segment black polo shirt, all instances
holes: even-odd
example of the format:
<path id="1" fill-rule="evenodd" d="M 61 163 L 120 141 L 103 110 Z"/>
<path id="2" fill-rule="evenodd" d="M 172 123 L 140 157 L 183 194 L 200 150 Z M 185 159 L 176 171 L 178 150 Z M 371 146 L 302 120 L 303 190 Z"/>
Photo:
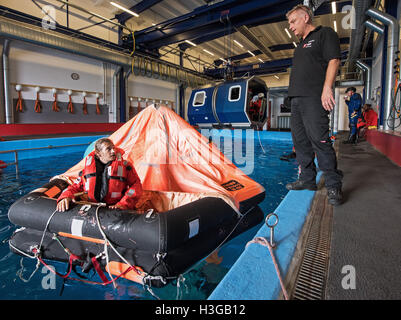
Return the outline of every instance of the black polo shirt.
<path id="1" fill-rule="evenodd" d="M 309 33 L 305 39 L 301 40 L 294 52 L 294 57 L 292 63 L 288 95 L 291 97 L 302 96 L 321 96 L 326 75 L 327 66 L 329 61 L 336 58 L 341 59 L 340 41 L 338 35 L 332 28 L 319 26 Z"/>

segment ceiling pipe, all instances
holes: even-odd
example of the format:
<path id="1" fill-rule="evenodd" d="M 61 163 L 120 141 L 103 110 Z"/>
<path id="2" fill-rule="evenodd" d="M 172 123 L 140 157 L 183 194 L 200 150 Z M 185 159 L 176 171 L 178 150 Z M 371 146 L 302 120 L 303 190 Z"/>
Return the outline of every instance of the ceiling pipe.
<path id="1" fill-rule="evenodd" d="M 386 72 L 385 94 L 384 107 L 383 130 L 394 130 L 394 119 L 390 119 L 390 115 L 392 106 L 392 97 L 393 85 L 395 77 L 394 70 L 396 55 L 399 45 L 399 24 L 396 18 L 389 14 L 380 11 L 374 8 L 371 8 L 366 11 L 367 15 L 374 19 L 377 19 L 388 27 L 387 55 Z"/>
<path id="2" fill-rule="evenodd" d="M 352 18 L 350 28 L 352 28 L 350 39 L 350 45 L 348 59 L 348 71 L 352 73 L 354 66 L 354 62 L 358 59 L 360 55 L 365 33 L 365 27 L 364 23 L 366 20 L 366 11 L 372 6 L 373 0 L 353 0 L 352 7 L 353 8 L 350 13 Z"/>
<path id="3" fill-rule="evenodd" d="M 57 1 L 64 4 L 79 10 L 88 14 L 91 16 L 94 16 L 104 21 L 112 24 L 116 26 L 127 30 L 131 33 L 135 32 L 134 31 L 126 26 L 120 23 L 118 23 L 110 19 L 104 17 L 96 13 L 89 11 L 82 7 L 71 3 L 67 1 L 63 0 L 55 0 Z"/>
<path id="4" fill-rule="evenodd" d="M 371 71 L 371 67 L 359 60 L 357 60 L 356 63 L 356 65 L 364 71 L 365 71 L 365 81 L 366 97 L 365 101 L 367 101 L 371 100 L 371 76 L 372 78 Z"/>
<path id="5" fill-rule="evenodd" d="M 129 85 L 129 77 L 131 76 L 132 72 L 132 68 L 129 68 L 127 72 L 126 72 L 124 77 L 125 87 L 125 96 L 126 100 L 125 107 L 126 105 L 125 111 L 125 115 L 127 120 L 129 120 L 129 107 L 126 106 L 130 106 L 130 101 L 128 89 Z"/>
<path id="6" fill-rule="evenodd" d="M 4 124 L 5 122 L 5 109 L 4 96 L 4 92 L 3 69 L 3 62 L 1 57 L 0 60 L 0 84 L 1 82 L 0 89 L 0 124 Z M 0 39 L 0 49 L 1 53 L 3 51 L 4 41 Z"/>
<path id="7" fill-rule="evenodd" d="M 371 80 L 372 82 L 371 76 L 372 78 L 371 72 L 371 68 L 360 59 L 356 62 L 359 67 L 367 72 L 366 75 L 367 82 L 369 81 L 369 90 L 367 89 L 368 93 L 366 97 L 368 101 L 369 99 L 370 101 L 372 93 L 371 88 Z M 366 20 L 365 25 L 369 30 L 369 32 L 373 31 L 381 35 L 383 35 L 385 30 L 384 26 L 380 25 L 375 22 L 371 20 Z M 368 83 L 365 85 L 368 86 Z"/>
<path id="8" fill-rule="evenodd" d="M 131 68 L 132 64 L 132 55 L 113 49 L 101 46 L 79 38 L 55 32 L 43 32 L 43 28 L 33 25 L 20 22 L 4 17 L 0 16 L 0 38 L 22 41 L 41 46 L 83 56 L 100 61 L 127 68 Z M 212 79 L 197 71 L 179 66 L 165 60 L 147 57 L 148 61 L 154 61 L 174 70 L 181 70 L 196 77 L 202 78 L 208 82 Z M 146 57 L 142 53 L 135 52 L 135 58 Z M 168 78 L 168 81 L 173 81 L 173 79 Z"/>
<path id="9" fill-rule="evenodd" d="M 365 23 L 365 26 L 371 30 L 376 32 L 380 34 L 380 35 L 384 34 L 385 28 L 384 26 L 378 24 L 373 21 L 369 20 L 368 19 Z"/>
<path id="10" fill-rule="evenodd" d="M 119 90 L 120 86 L 119 85 L 119 76 L 123 68 L 122 66 L 118 66 L 115 70 L 114 75 L 113 73 L 112 92 L 112 105 L 110 109 L 109 107 L 109 115 L 113 118 L 111 119 L 113 123 L 118 123 L 119 109 L 118 110 L 120 94 Z"/>
<path id="11" fill-rule="evenodd" d="M 264 43 L 260 41 L 250 29 L 245 26 L 240 26 L 235 29 L 247 38 L 250 41 L 264 54 L 271 60 L 275 60 L 272 52 Z"/>
<path id="12" fill-rule="evenodd" d="M 361 52 L 365 52 L 369 43 L 369 42 L 373 29 L 371 28 L 365 23 L 365 27 L 367 27 L 368 28 L 364 39 Z M 376 0 L 375 3 L 374 8 L 377 9 L 378 9 L 381 2 L 380 0 Z M 379 26 L 379 29 L 382 29 L 384 34 L 384 27 L 375 23 L 372 20 L 371 23 L 376 24 L 374 25 Z M 380 33 L 379 31 L 376 32 Z"/>

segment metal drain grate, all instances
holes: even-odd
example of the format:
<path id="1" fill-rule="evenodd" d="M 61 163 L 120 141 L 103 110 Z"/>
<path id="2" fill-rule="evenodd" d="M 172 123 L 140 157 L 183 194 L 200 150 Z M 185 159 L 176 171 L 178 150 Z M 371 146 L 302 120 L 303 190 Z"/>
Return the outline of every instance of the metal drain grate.
<path id="1" fill-rule="evenodd" d="M 323 190 L 316 192 L 316 197 L 310 214 L 312 214 L 310 228 L 307 235 L 305 247 L 291 299 L 296 300 L 320 300 L 324 299 L 326 282 L 328 273 L 332 223 L 333 209 L 327 202 L 326 196 Z"/>

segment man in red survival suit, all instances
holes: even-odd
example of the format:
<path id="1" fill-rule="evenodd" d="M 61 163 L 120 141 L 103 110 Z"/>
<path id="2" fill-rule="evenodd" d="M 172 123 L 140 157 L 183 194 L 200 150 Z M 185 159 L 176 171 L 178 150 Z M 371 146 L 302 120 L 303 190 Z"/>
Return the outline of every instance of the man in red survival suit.
<path id="1" fill-rule="evenodd" d="M 124 151 L 114 146 L 113 142 L 106 138 L 101 138 L 95 144 L 95 150 L 88 155 L 85 159 L 85 167 L 76 181 L 63 192 L 58 199 L 57 210 L 63 212 L 69 209 L 70 203 L 76 194 L 86 192 L 89 201 L 106 203 L 112 209 L 121 209 L 126 210 L 134 208 L 142 193 L 142 184 L 134 168 L 131 163 L 122 159 Z"/>
<path id="2" fill-rule="evenodd" d="M 360 128 L 365 126 L 369 129 L 377 129 L 378 116 L 377 114 L 372 108 L 371 104 L 365 104 L 362 110 L 362 114 L 358 121 L 357 127 Z"/>

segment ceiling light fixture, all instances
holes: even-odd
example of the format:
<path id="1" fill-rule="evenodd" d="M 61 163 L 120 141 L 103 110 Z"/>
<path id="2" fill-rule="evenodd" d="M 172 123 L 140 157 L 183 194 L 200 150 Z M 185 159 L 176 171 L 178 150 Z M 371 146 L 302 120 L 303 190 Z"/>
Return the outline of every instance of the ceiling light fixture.
<path id="1" fill-rule="evenodd" d="M 221 61 L 228 63 L 226 62 L 228 61 L 223 58 L 219 58 L 221 60 L 223 60 Z"/>
<path id="2" fill-rule="evenodd" d="M 243 48 L 243 45 L 236 40 L 233 40 L 236 44 L 242 48 Z"/>
<path id="3" fill-rule="evenodd" d="M 334 29 L 336 33 L 337 31 L 337 23 L 338 22 L 334 21 Z"/>
<path id="4" fill-rule="evenodd" d="M 209 54 L 213 56 L 215 55 L 211 52 L 205 49 L 202 50 Z"/>
<path id="5" fill-rule="evenodd" d="M 337 13 L 336 8 L 336 3 L 334 1 L 331 3 L 332 9 L 332 14 L 336 14 Z"/>
<path id="6" fill-rule="evenodd" d="M 280 79 L 279 76 L 275 75 L 274 76 L 275 78 L 279 80 Z"/>
<path id="7" fill-rule="evenodd" d="M 114 2 L 111 2 L 109 3 L 116 7 L 136 17 L 138 17 L 140 16 L 136 13 L 118 4 Z"/>
<path id="8" fill-rule="evenodd" d="M 264 63 L 264 61 L 260 58 L 257 59 L 262 63 Z"/>
<path id="9" fill-rule="evenodd" d="M 289 38 L 293 38 L 292 37 L 290 33 L 286 27 L 285 30 Z"/>
<path id="10" fill-rule="evenodd" d="M 185 42 L 186 42 L 193 46 L 195 46 L 197 45 L 192 42 L 188 40 L 185 40 Z"/>
<path id="11" fill-rule="evenodd" d="M 255 56 L 254 52 L 253 54 L 250 50 L 247 50 L 249 51 L 247 52 L 253 56 Z"/>
<path id="12" fill-rule="evenodd" d="M 297 45 L 294 41 L 293 43 L 294 47 L 297 47 Z"/>

